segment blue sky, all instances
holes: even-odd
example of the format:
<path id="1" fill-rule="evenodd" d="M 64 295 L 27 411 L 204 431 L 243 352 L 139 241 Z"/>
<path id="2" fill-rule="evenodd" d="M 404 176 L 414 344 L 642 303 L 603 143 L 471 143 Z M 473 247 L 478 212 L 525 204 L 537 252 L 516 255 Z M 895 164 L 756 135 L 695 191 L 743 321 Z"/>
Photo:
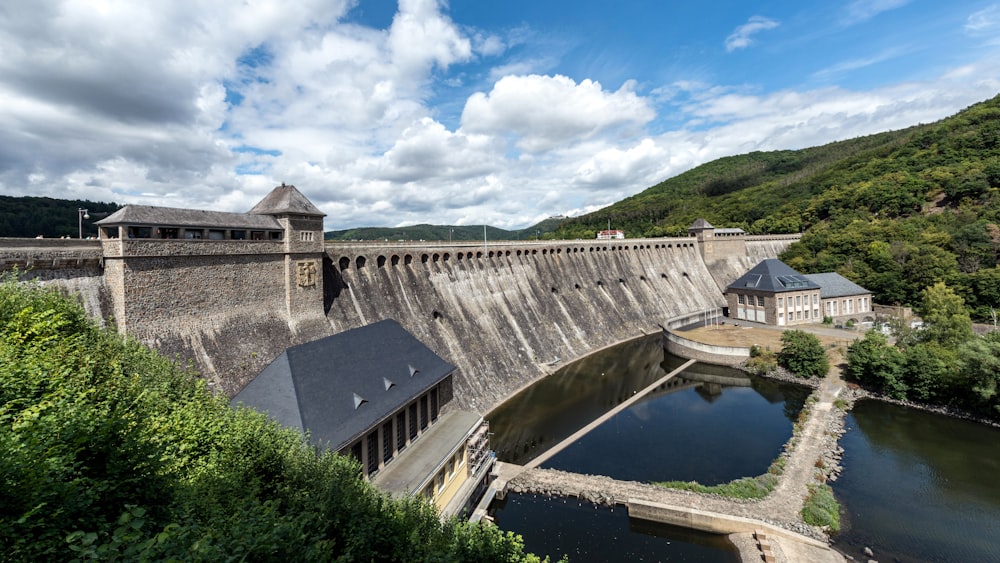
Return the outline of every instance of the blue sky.
<path id="1" fill-rule="evenodd" d="M 248 210 L 276 184 L 293 183 L 327 213 L 326 229 L 430 223 L 524 227 L 548 216 L 591 212 L 714 158 L 757 150 L 795 149 L 936 120 L 1000 93 L 1000 1 L 871 0 L 832 3 L 766 2 L 565 1 L 295 0 L 133 2 L 126 0 L 13 0 L 0 9 L 0 193 L 238 211 Z"/>

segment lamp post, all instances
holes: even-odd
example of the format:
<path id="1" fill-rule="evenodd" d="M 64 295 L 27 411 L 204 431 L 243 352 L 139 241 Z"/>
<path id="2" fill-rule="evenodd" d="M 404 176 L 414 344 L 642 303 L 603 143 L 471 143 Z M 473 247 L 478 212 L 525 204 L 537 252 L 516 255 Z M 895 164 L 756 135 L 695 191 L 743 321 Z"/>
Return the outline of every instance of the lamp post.
<path id="1" fill-rule="evenodd" d="M 455 229 L 451 228 L 449 230 L 449 244 L 453 243 L 452 242 L 453 234 L 454 230 Z"/>
<path id="2" fill-rule="evenodd" d="M 82 223 L 83 219 L 90 219 L 90 216 L 88 210 L 83 208 L 78 208 L 78 238 L 82 240 Z"/>

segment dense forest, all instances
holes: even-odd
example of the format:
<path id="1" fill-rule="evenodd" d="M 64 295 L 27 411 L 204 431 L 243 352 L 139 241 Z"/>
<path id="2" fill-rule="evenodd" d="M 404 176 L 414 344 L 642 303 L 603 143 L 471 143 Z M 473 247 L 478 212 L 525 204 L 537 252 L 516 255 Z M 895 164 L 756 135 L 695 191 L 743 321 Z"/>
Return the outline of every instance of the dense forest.
<path id="1" fill-rule="evenodd" d="M 335 231 L 326 231 L 325 240 L 357 241 L 483 241 L 484 237 L 488 240 L 538 240 L 551 239 L 563 218 L 549 218 L 529 227 L 518 230 L 505 230 L 487 225 L 485 233 L 483 226 L 434 225 L 424 224 L 401 227 L 366 227 Z"/>
<path id="2" fill-rule="evenodd" d="M 253 409 L 231 409 L 226 398 L 210 394 L 204 381 L 168 359 L 89 320 L 81 306 L 54 289 L 18 283 L 11 273 L 0 278 L 0 486 L 0 543 L 4 561 L 500 561 L 538 561 L 524 552 L 521 538 L 493 527 L 454 519 L 442 522 L 431 505 L 419 496 L 393 500 L 362 478 L 359 466 L 350 458 L 315 449 L 299 431 L 286 429 Z"/>
<path id="3" fill-rule="evenodd" d="M 923 290 L 918 310 L 925 322 L 921 330 L 913 330 L 902 323 L 895 327 L 896 342 L 892 344 L 878 331 L 870 331 L 849 346 L 847 355 L 848 365 L 847 373 L 854 380 L 890 397 L 955 407 L 974 415 L 1000 420 L 1000 331 L 993 331 L 981 336 L 973 333 L 971 321 L 963 300 L 941 281 Z"/>
<path id="4" fill-rule="evenodd" d="M 613 227 L 625 230 L 628 236 L 682 235 L 699 216 L 719 227 L 740 227 L 753 234 L 803 232 L 803 237 L 780 257 L 802 273 L 835 271 L 873 291 L 878 303 L 919 305 L 922 291 L 936 282 L 944 282 L 962 297 L 976 320 L 991 320 L 1000 305 L 1000 102 L 999 96 L 969 108 L 943 121 L 797 151 L 760 152 L 720 159 L 691 170 L 600 211 L 564 222 L 555 234 L 560 237 L 591 236 L 610 221 Z"/>
<path id="5" fill-rule="evenodd" d="M 81 235 L 85 238 L 89 236 L 97 237 L 97 228 L 93 223 L 118 210 L 120 206 L 114 203 L 94 202 L 86 200 L 64 200 L 45 197 L 22 197 L 0 196 L 0 237 L 13 237 L 32 238 L 40 235 L 47 238 L 57 238 L 66 236 L 76 238 Z M 84 219 L 80 209 L 86 210 L 89 218 Z"/>

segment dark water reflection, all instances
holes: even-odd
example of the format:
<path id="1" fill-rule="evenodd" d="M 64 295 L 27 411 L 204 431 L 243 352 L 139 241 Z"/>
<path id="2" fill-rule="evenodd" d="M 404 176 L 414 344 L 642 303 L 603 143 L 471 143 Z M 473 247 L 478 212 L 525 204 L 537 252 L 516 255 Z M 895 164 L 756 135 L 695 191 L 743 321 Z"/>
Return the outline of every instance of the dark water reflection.
<path id="1" fill-rule="evenodd" d="M 577 503 L 576 499 L 562 499 L 510 494 L 504 501 L 495 502 L 492 511 L 497 525 L 503 529 L 520 534 L 524 537 L 526 550 L 542 556 L 550 555 L 554 561 L 567 554 L 571 563 L 621 561 L 680 561 L 696 563 L 736 563 L 740 560 L 736 550 L 724 537 L 640 520 L 629 520 L 626 509 L 619 507 L 613 511 L 609 508 Z"/>
<path id="2" fill-rule="evenodd" d="M 874 548 L 877 559 L 885 561 L 1000 561 L 1000 433 L 1000 429 L 875 401 L 860 401 L 847 418 L 847 431 L 839 443 L 845 450 L 842 476 L 832 487 L 841 504 L 845 529 L 834 541 L 846 553 L 858 555 L 866 545 Z"/>
<path id="3" fill-rule="evenodd" d="M 738 370 L 697 363 L 670 382 L 584 436 L 542 466 L 583 473 L 607 475 L 618 479 L 648 481 L 671 480 L 696 480 L 704 484 L 714 484 L 763 473 L 791 435 L 792 424 L 810 391 L 804 388 L 746 376 Z M 521 393 L 490 414 L 493 445 L 501 460 L 522 465 L 682 364 L 684 360 L 664 353 L 658 335 L 636 340 L 577 361 Z"/>

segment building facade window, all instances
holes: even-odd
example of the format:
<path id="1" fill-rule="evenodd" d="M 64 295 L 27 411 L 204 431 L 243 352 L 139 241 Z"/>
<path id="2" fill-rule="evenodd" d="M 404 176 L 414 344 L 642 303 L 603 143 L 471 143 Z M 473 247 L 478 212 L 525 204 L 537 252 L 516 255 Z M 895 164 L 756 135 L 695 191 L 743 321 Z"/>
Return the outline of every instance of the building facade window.
<path id="1" fill-rule="evenodd" d="M 764 306 L 764 297 L 762 296 L 757 296 L 757 306 L 762 307 Z"/>
<path id="2" fill-rule="evenodd" d="M 423 395 L 420 399 L 420 427 L 422 430 L 427 428 L 428 424 L 428 399 L 427 395 Z"/>
<path id="3" fill-rule="evenodd" d="M 378 432 L 377 429 L 368 434 L 367 439 L 367 446 L 368 476 L 376 472 L 379 466 L 378 447 Z"/>
<path id="4" fill-rule="evenodd" d="M 402 451 L 406 445 L 406 415 L 405 410 L 400 412 L 396 416 L 396 447 L 397 451 Z"/>
<path id="5" fill-rule="evenodd" d="M 780 297 L 777 300 L 777 304 L 778 308 L 782 308 L 784 299 Z"/>
<path id="6" fill-rule="evenodd" d="M 430 417 L 431 421 L 436 421 L 438 417 L 439 404 L 438 397 L 438 391 L 437 386 L 431 390 L 430 395 Z"/>
<path id="7" fill-rule="evenodd" d="M 382 435 L 383 457 L 383 462 L 387 463 L 392 459 L 394 452 L 393 443 L 394 445 L 393 432 L 393 423 L 391 419 L 382 424 Z"/>
<path id="8" fill-rule="evenodd" d="M 409 406 L 409 436 L 411 441 L 417 437 L 418 433 L 418 427 L 417 406 L 416 401 Z"/>
<path id="9" fill-rule="evenodd" d="M 739 304 L 745 304 L 745 296 L 741 294 L 739 294 L 738 293 L 737 298 Z"/>
<path id="10" fill-rule="evenodd" d="M 796 296 L 796 306 L 801 306 L 802 304 L 802 296 L 800 295 L 798 296 Z"/>

